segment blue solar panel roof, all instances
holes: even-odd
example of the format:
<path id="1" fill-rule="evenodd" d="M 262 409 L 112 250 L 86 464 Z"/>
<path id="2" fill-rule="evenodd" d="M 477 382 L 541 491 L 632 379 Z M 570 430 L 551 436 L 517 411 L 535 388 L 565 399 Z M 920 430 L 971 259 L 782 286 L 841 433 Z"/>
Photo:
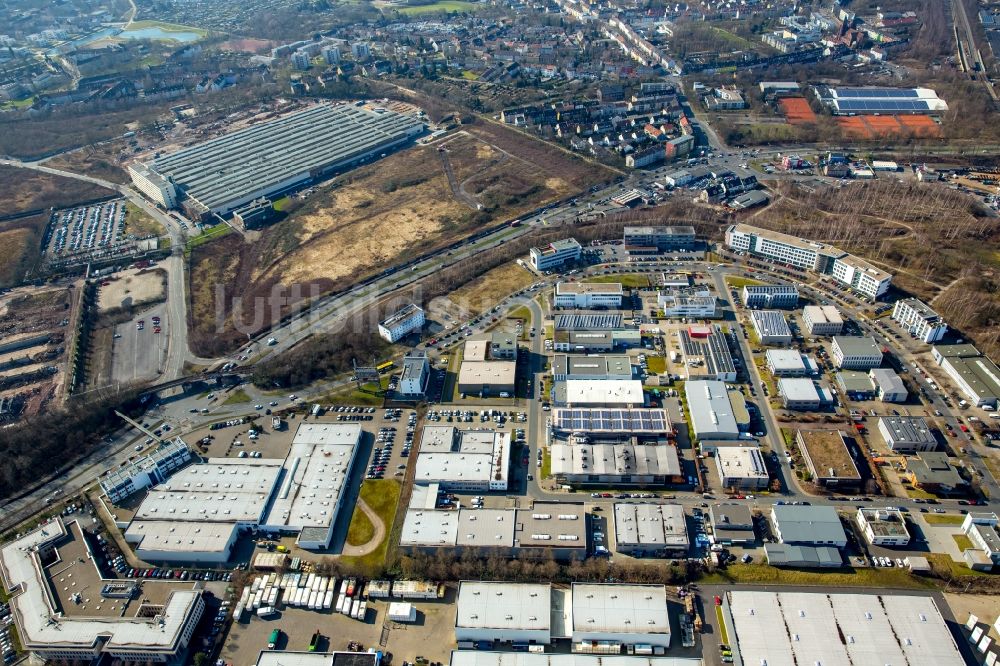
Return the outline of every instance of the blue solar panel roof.
<path id="1" fill-rule="evenodd" d="M 915 98 L 919 96 L 915 89 L 868 88 L 832 88 L 837 98 L 862 98 L 875 99 L 884 98 L 888 99 L 907 98 Z"/>
<path id="2" fill-rule="evenodd" d="M 926 101 L 920 100 L 902 100 L 904 99 L 890 100 L 860 99 L 843 99 L 837 101 L 837 108 L 842 111 L 928 111 L 929 107 Z"/>

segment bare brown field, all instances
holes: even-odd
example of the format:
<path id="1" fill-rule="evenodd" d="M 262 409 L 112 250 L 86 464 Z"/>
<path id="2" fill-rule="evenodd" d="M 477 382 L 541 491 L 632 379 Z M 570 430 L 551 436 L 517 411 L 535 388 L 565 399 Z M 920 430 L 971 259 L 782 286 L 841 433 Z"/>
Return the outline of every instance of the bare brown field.
<path id="1" fill-rule="evenodd" d="M 4 201 L 4 214 L 42 209 L 52 207 L 61 208 L 115 194 L 108 189 L 82 181 L 53 175 L 32 170 L 0 165 L 0 200 Z"/>
<path id="2" fill-rule="evenodd" d="M 313 285 L 321 292 L 346 286 L 417 254 L 448 244 L 497 221 L 514 217 L 608 177 L 604 170 L 560 154 L 554 157 L 544 150 L 529 150 L 501 133 L 502 143 L 490 144 L 491 134 L 458 133 L 447 141 L 447 155 L 458 187 L 485 207 L 477 212 L 453 195 L 437 146 L 416 146 L 353 171 L 322 185 L 288 217 L 262 233 L 259 240 L 248 243 L 235 234 L 193 250 L 191 278 L 193 342 L 202 354 L 216 353 L 241 339 L 232 330 L 231 303 L 236 297 L 252 304 L 255 296 L 269 296 L 274 285 Z M 221 285 L 226 297 L 223 310 L 227 323 L 221 335 L 216 329 L 216 285 Z M 255 311 L 255 321 L 271 323 L 272 313 Z M 283 304 L 283 313 L 295 302 Z"/>
<path id="3" fill-rule="evenodd" d="M 29 246 L 31 245 L 32 233 L 31 229 L 22 227 L 0 231 L 0 285 L 10 285 L 16 283 L 22 275 L 24 270 L 23 261 L 29 254 Z"/>
<path id="4" fill-rule="evenodd" d="M 131 181 L 127 172 L 119 163 L 118 156 L 126 146 L 123 142 L 113 142 L 94 147 L 89 146 L 70 152 L 59 155 L 45 162 L 46 166 L 87 175 L 117 183 L 125 184 Z"/>
<path id="5" fill-rule="evenodd" d="M 122 307 L 134 307 L 141 304 L 147 304 L 164 300 L 166 293 L 166 283 L 167 275 L 166 271 L 160 269 L 150 270 L 140 270 L 132 269 L 126 271 L 108 282 L 107 286 L 102 286 L 99 293 L 98 302 L 99 311 L 105 312 Z"/>
<path id="6" fill-rule="evenodd" d="M 456 309 L 460 317 L 479 314 L 490 308 L 499 300 L 514 292 L 527 286 L 535 280 L 535 276 L 526 269 L 514 263 L 508 263 L 491 270 L 441 299 L 444 303 L 440 304 L 450 311 Z"/>

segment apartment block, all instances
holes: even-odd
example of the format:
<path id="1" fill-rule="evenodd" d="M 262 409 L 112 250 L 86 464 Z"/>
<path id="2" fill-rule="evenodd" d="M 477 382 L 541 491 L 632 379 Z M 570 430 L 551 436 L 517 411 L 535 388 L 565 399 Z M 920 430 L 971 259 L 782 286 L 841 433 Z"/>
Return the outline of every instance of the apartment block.
<path id="1" fill-rule="evenodd" d="M 892 318 L 908 331 L 910 335 L 926 343 L 932 343 L 941 340 L 949 328 L 943 318 L 926 304 L 918 299 L 910 298 L 897 301 L 893 307 Z"/>

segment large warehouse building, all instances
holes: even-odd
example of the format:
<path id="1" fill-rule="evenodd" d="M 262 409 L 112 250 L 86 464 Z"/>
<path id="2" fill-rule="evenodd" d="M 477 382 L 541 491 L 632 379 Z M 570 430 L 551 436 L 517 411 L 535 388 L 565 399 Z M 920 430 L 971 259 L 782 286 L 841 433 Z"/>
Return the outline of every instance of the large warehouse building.
<path id="1" fill-rule="evenodd" d="M 424 132 L 424 124 L 417 119 L 389 111 L 371 111 L 354 104 L 318 104 L 305 110 L 254 125 L 155 159 L 149 163 L 133 165 L 129 170 L 135 186 L 158 205 L 168 208 L 178 203 L 188 203 L 194 212 L 223 215 L 258 198 L 279 195 L 314 180 L 328 176 L 338 170 L 355 166 L 408 143 Z"/>
<path id="2" fill-rule="evenodd" d="M 813 88 L 818 100 L 830 109 L 834 115 L 857 115 L 934 114 L 943 113 L 948 110 L 948 105 L 934 90 L 925 88 L 841 87 L 818 85 Z"/>
<path id="3" fill-rule="evenodd" d="M 442 488 L 467 491 L 502 491 L 507 490 L 511 449 L 511 435 L 507 433 L 490 430 L 463 430 L 450 426 L 424 426 L 415 472 L 415 482 L 420 483 L 438 483 Z"/>
<path id="4" fill-rule="evenodd" d="M 911 595 L 871 594 L 830 594 L 819 592 L 730 591 L 723 596 L 722 613 L 737 663 L 772 666 L 829 664 L 935 666 L 961 666 L 965 663 L 946 622 L 932 597 Z"/>

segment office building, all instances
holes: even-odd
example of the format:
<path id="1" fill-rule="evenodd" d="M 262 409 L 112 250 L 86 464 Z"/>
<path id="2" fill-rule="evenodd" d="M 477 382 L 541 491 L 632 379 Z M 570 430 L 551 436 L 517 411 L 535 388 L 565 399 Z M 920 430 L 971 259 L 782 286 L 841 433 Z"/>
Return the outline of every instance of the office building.
<path id="1" fill-rule="evenodd" d="M 847 537 L 835 507 L 831 506 L 817 506 L 789 505 L 773 505 L 770 515 L 775 534 L 782 543 L 803 545 L 845 547 L 847 543 Z"/>
<path id="2" fill-rule="evenodd" d="M 532 267 L 537 271 L 544 272 L 562 267 L 565 263 L 578 261 L 582 253 L 582 248 L 579 242 L 572 238 L 562 239 L 541 248 L 533 247 L 529 249 L 529 259 Z"/>
<path id="3" fill-rule="evenodd" d="M 860 487 L 862 479 L 853 455 L 842 432 L 835 430 L 811 430 L 799 429 L 796 434 L 796 441 L 813 483 L 830 488 Z"/>
<path id="4" fill-rule="evenodd" d="M 765 355 L 768 369 L 775 377 L 796 377 L 813 376 L 819 373 L 818 365 L 814 359 L 794 349 L 768 349 Z"/>
<path id="5" fill-rule="evenodd" d="M 517 338 L 513 333 L 499 332 L 495 332 L 491 335 L 490 342 L 489 357 L 493 360 L 516 360 L 518 348 L 517 345 Z"/>
<path id="6" fill-rule="evenodd" d="M 820 306 L 808 305 L 803 308 L 803 322 L 808 333 L 815 336 L 825 336 L 840 335 L 843 329 L 844 320 L 839 310 L 835 306 L 829 305 Z"/>
<path id="7" fill-rule="evenodd" d="M 600 484 L 605 485 L 632 485 L 645 486 L 662 485 L 681 482 L 684 477 L 676 447 L 670 444 L 645 444 L 633 442 L 607 443 L 591 443 L 587 436 L 573 436 L 565 440 L 556 440 L 550 447 L 552 476 L 562 483 L 576 485 Z"/>
<path id="8" fill-rule="evenodd" d="M 181 202 L 198 215 L 225 214 L 260 197 L 273 198 L 407 144 L 424 132 L 424 124 L 415 118 L 388 111 L 377 113 L 353 104 L 323 104 L 268 120 L 156 158 L 150 162 L 132 167 L 129 171 L 137 188 L 161 206 L 171 207 Z"/>
<path id="9" fill-rule="evenodd" d="M 933 343 L 941 340 L 949 328 L 943 318 L 926 304 L 918 299 L 910 298 L 897 301 L 892 309 L 892 319 L 897 322 L 914 337 L 926 343 Z"/>
<path id="10" fill-rule="evenodd" d="M 782 377 L 777 380 L 777 390 L 784 408 L 792 410 L 813 411 L 829 405 L 833 403 L 833 398 L 828 389 L 819 385 L 811 378 Z"/>
<path id="11" fill-rule="evenodd" d="M 742 292 L 743 304 L 749 308 L 794 308 L 798 305 L 799 294 L 797 288 L 791 285 L 744 285 Z"/>
<path id="12" fill-rule="evenodd" d="M 468 491 L 503 491 L 507 489 L 509 476 L 511 447 L 511 437 L 509 433 L 486 430 L 460 430 L 454 426 L 426 425 L 421 436 L 420 452 L 417 457 L 414 479 L 416 483 L 426 484 L 437 483 L 441 489 Z"/>
<path id="13" fill-rule="evenodd" d="M 668 504 L 614 503 L 615 552 L 639 557 L 646 556 L 662 557 L 686 554 L 690 545 L 684 509 L 681 505 Z"/>
<path id="14" fill-rule="evenodd" d="M 754 666 L 851 664 L 856 665 L 962 666 L 966 663 L 953 637 L 948 624 L 931 596 L 880 594 L 842 594 L 822 592 L 783 592 L 734 590 L 723 594 L 721 610 L 730 644 L 740 663 Z"/>
<path id="15" fill-rule="evenodd" d="M 888 449 L 894 452 L 909 453 L 920 451 L 932 451 L 936 450 L 938 443 L 926 421 L 921 417 L 899 416 L 887 416 L 878 418 L 878 429 Z"/>
<path id="16" fill-rule="evenodd" d="M 718 326 L 711 326 L 704 337 L 692 336 L 690 328 L 679 331 L 679 340 L 683 364 L 682 377 L 689 380 L 704 379 L 725 382 L 735 382 L 737 376 L 736 367 L 726 337 Z"/>
<path id="17" fill-rule="evenodd" d="M 430 368 L 426 353 L 422 350 L 415 350 L 407 353 L 403 359 L 403 366 L 398 391 L 401 396 L 410 397 L 422 397 L 426 392 L 430 376 Z"/>
<path id="18" fill-rule="evenodd" d="M 607 353 L 616 350 L 637 347 L 641 345 L 641 331 L 637 328 L 629 327 L 595 330 L 569 330 L 557 328 L 554 332 L 553 350 L 557 352 L 592 353 Z"/>
<path id="19" fill-rule="evenodd" d="M 714 543 L 726 546 L 753 546 L 756 542 L 753 515 L 748 505 L 737 503 L 717 504 L 710 505 L 709 514 L 713 534 L 709 537 Z"/>
<path id="20" fill-rule="evenodd" d="M 657 304 L 664 318 L 683 319 L 710 319 L 719 316 L 716 299 L 708 290 L 698 290 L 698 293 L 684 293 L 684 291 L 675 291 L 659 292 L 657 298 Z"/>
<path id="21" fill-rule="evenodd" d="M 810 546 L 779 543 L 763 543 L 767 563 L 771 566 L 778 567 L 811 568 L 840 568 L 843 564 L 843 559 L 838 548 L 830 546 Z"/>
<path id="22" fill-rule="evenodd" d="M 516 361 L 472 361 L 463 359 L 459 372 L 458 383 L 459 392 L 469 395 L 510 397 L 514 396 L 516 376 Z"/>
<path id="23" fill-rule="evenodd" d="M 456 603 L 455 638 L 456 642 L 493 642 L 546 645 L 552 642 L 551 626 L 552 614 L 551 604 L 552 598 L 551 584 L 513 584 L 505 582 L 460 581 Z"/>
<path id="24" fill-rule="evenodd" d="M 883 359 L 883 351 L 874 338 L 859 336 L 834 336 L 832 344 L 832 356 L 836 367 L 854 370 L 869 370 L 880 366 Z"/>
<path id="25" fill-rule="evenodd" d="M 730 447 L 717 447 L 715 454 L 715 460 L 722 487 L 727 489 L 748 490 L 758 490 L 767 488 L 769 481 L 769 476 L 765 462 L 759 448 L 755 446 L 734 446 Z"/>
<path id="26" fill-rule="evenodd" d="M 646 403 L 641 381 L 632 380 L 571 379 L 563 382 L 554 382 L 553 401 L 557 406 L 578 407 L 643 407 Z"/>
<path id="27" fill-rule="evenodd" d="M 649 254 L 663 252 L 672 252 L 682 249 L 689 250 L 700 246 L 693 226 L 625 226 L 623 236 L 623 244 L 627 252 L 631 254 Z"/>
<path id="28" fill-rule="evenodd" d="M 1000 370 L 994 362 L 984 356 L 971 344 L 937 346 L 932 347 L 932 355 L 936 361 L 956 384 L 972 405 L 979 407 L 996 409 L 1000 402 Z"/>
<path id="29" fill-rule="evenodd" d="M 875 299 L 887 291 L 891 282 L 891 275 L 867 262 L 832 246 L 744 224 L 735 224 L 728 227 L 726 233 L 726 245 L 733 251 L 746 253 L 805 270 L 829 276 L 870 299 Z"/>
<path id="30" fill-rule="evenodd" d="M 574 652 L 591 652 L 590 645 L 601 644 L 628 646 L 640 644 L 663 648 L 670 647 L 671 634 L 665 587 L 661 585 L 640 585 L 572 583 L 572 643 Z"/>
<path id="31" fill-rule="evenodd" d="M 77 522 L 64 523 L 61 517 L 56 517 L 6 544 L 0 551 L 0 562 L 5 589 L 11 593 L 10 612 L 20 645 L 40 663 L 177 663 L 185 654 L 205 608 L 201 590 L 180 585 L 168 589 L 149 582 L 141 597 L 129 601 L 104 595 L 102 588 L 105 582 L 94 562 L 96 557 Z M 123 583 L 132 593 L 131 583 Z"/>
<path id="32" fill-rule="evenodd" d="M 113 505 L 129 497 L 134 493 L 164 481 L 176 470 L 184 466 L 194 458 L 187 445 L 178 437 L 172 441 L 159 446 L 151 453 L 108 472 L 100 480 L 102 491 Z"/>
<path id="33" fill-rule="evenodd" d="M 396 342 L 415 331 L 419 333 L 425 322 L 425 315 L 424 310 L 411 302 L 388 317 L 379 324 L 378 330 L 381 337 L 391 343 Z"/>
<path id="34" fill-rule="evenodd" d="M 998 517 L 995 513 L 977 512 L 971 512 L 965 516 L 962 526 L 963 532 L 977 549 L 981 551 L 992 565 L 1000 565 L 1000 533 Z"/>
<path id="35" fill-rule="evenodd" d="M 623 290 L 621 283 L 594 283 L 572 282 L 558 282 L 555 287 L 554 298 L 554 306 L 558 308 L 587 309 L 609 309 L 620 308 L 622 304 Z"/>
<path id="36" fill-rule="evenodd" d="M 562 381 L 583 379 L 588 380 L 603 380 L 624 381 L 633 380 L 633 371 L 630 359 L 627 355 L 589 355 L 585 356 L 575 355 L 557 354 L 552 357 L 551 372 L 554 381 Z"/>
<path id="37" fill-rule="evenodd" d="M 909 457 L 903 460 L 904 470 L 900 473 L 900 477 L 917 487 L 928 492 L 940 495 L 962 494 L 968 490 L 968 483 L 960 474 L 957 467 L 945 452 L 925 451 L 917 451 L 915 457 Z"/>
<path id="38" fill-rule="evenodd" d="M 775 310 L 755 310 L 750 313 L 754 329 L 760 344 L 770 346 L 785 346 L 791 344 L 792 333 L 783 315 Z"/>
<path id="39" fill-rule="evenodd" d="M 725 382 L 714 380 L 687 381 L 684 388 L 693 430 L 693 436 L 699 440 L 716 440 L 737 439 L 740 432 Z"/>
<path id="40" fill-rule="evenodd" d="M 894 508 L 858 508 L 855 518 L 858 527 L 864 535 L 869 544 L 887 547 L 896 547 L 909 545 L 910 537 L 903 513 Z"/>
<path id="41" fill-rule="evenodd" d="M 855 400 L 872 400 L 875 396 L 875 388 L 870 375 L 862 371 L 846 370 L 842 370 L 835 373 L 835 381 L 848 399 Z"/>
<path id="42" fill-rule="evenodd" d="M 888 403 L 902 403 L 906 401 L 908 397 L 908 391 L 903 381 L 895 371 L 890 369 L 875 368 L 869 371 L 869 376 L 877 396 L 880 401 Z"/>

